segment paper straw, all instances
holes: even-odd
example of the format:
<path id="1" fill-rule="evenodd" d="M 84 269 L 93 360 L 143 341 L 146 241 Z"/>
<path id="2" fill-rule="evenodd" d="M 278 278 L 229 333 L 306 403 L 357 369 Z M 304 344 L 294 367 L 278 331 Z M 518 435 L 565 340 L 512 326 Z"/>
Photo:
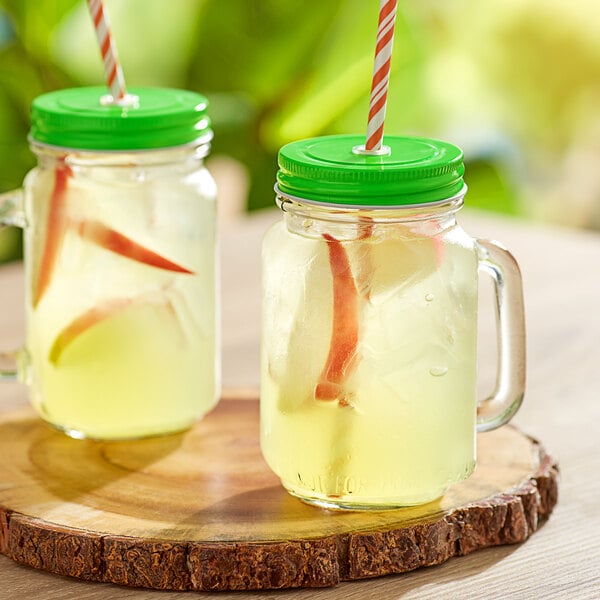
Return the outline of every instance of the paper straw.
<path id="1" fill-rule="evenodd" d="M 88 5 L 95 29 L 104 67 L 106 82 L 114 103 L 122 103 L 126 100 L 127 96 L 124 77 L 118 57 L 116 45 L 113 39 L 111 32 L 107 13 L 104 8 L 102 0 L 87 0 Z"/>
<path id="2" fill-rule="evenodd" d="M 368 152 L 377 153 L 381 151 L 382 147 L 383 134 L 390 69 L 397 4 L 397 0 L 381 0 L 375 53 L 375 57 L 370 102 L 365 149 Z"/>

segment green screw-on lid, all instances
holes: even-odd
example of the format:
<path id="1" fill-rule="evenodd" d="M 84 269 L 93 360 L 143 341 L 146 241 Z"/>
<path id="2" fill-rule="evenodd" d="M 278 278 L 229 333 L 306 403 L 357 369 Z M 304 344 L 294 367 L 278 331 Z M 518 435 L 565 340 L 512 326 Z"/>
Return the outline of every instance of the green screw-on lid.
<path id="1" fill-rule="evenodd" d="M 160 88 L 132 88 L 127 91 L 132 96 L 137 96 L 135 103 L 128 105 L 103 104 L 101 100 L 106 94 L 106 88 L 91 87 L 60 90 L 39 96 L 32 102 L 30 138 L 37 142 L 60 147 L 85 150 L 140 150 L 176 146 L 196 142 L 208 141 L 213 137 L 209 119 L 206 113 L 208 103 L 204 96 L 190 91 Z"/>
<path id="2" fill-rule="evenodd" d="M 384 143 L 389 149 L 389 154 L 369 155 L 356 150 L 364 143 L 364 136 L 348 135 L 335 135 L 302 140 L 288 144 L 281 148 L 278 158 L 277 190 L 282 194 L 322 203 L 361 206 L 401 206 L 440 201 L 458 194 L 464 187 L 463 176 L 464 172 L 463 153 L 457 146 L 440 140 L 417 137 L 385 136 Z"/>

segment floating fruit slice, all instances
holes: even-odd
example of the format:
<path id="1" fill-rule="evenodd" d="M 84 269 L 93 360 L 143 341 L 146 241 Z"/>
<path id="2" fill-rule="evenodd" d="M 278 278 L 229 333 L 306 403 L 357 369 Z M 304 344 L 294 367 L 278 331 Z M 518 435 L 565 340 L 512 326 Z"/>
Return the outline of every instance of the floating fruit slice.
<path id="1" fill-rule="evenodd" d="M 132 299 L 122 299 L 120 300 L 111 300 L 98 307 L 94 307 L 86 312 L 79 316 L 60 332 L 54 341 L 49 353 L 49 360 L 52 364 L 56 365 L 65 349 L 76 339 L 83 333 L 101 321 L 132 305 Z"/>
<path id="2" fill-rule="evenodd" d="M 343 406 L 348 404 L 344 387 L 345 380 L 353 368 L 359 336 L 359 296 L 346 250 L 341 242 L 329 234 L 322 234 L 327 243 L 331 272 L 333 279 L 333 315 L 332 330 L 329 351 L 326 363 L 314 391 L 315 399 L 328 401 L 337 400 Z"/>
<path id="3" fill-rule="evenodd" d="M 193 274 L 193 271 L 179 265 L 151 250 L 141 245 L 122 234 L 96 220 L 87 220 L 79 223 L 77 230 L 81 237 L 105 249 L 138 262 L 158 268 L 170 271 L 187 274 Z"/>
<path id="4" fill-rule="evenodd" d="M 34 280 L 33 299 L 33 307 L 37 306 L 50 284 L 63 238 L 68 222 L 66 212 L 66 193 L 69 179 L 72 173 L 70 168 L 63 163 L 59 163 L 55 170 L 54 186 L 50 197 L 44 245 L 37 276 Z"/>
<path id="5" fill-rule="evenodd" d="M 337 400 L 341 407 L 349 404 L 346 382 L 356 367 L 362 302 L 375 303 L 387 301 L 391 296 L 399 293 L 406 284 L 422 279 L 437 269 L 443 260 L 443 246 L 440 239 L 425 237 L 393 237 L 381 238 L 373 235 L 375 225 L 369 218 L 360 224 L 356 240 L 343 244 L 329 234 L 322 234 L 328 245 L 330 268 L 333 279 L 333 323 L 328 358 L 314 391 L 314 397 L 318 400 Z"/>
<path id="6" fill-rule="evenodd" d="M 161 308 L 165 309 L 177 320 L 177 316 L 170 301 L 162 295 L 152 294 L 134 298 L 130 298 L 109 300 L 98 306 L 92 308 L 77 317 L 60 332 L 52 344 L 48 357 L 50 363 L 57 366 L 65 352 L 76 340 L 99 324 L 109 319 L 122 315 L 128 310 L 139 311 L 147 307 Z"/>

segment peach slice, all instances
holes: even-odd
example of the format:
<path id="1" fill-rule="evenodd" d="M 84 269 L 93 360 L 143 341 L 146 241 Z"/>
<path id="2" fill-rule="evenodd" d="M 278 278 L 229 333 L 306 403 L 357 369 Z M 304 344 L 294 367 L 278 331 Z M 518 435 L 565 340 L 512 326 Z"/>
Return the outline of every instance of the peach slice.
<path id="1" fill-rule="evenodd" d="M 77 230 L 81 237 L 105 249 L 135 261 L 161 269 L 186 274 L 194 274 L 192 271 L 171 261 L 157 253 L 141 245 L 113 229 L 108 227 L 99 221 L 93 220 L 86 220 L 79 223 Z"/>
<path id="2" fill-rule="evenodd" d="M 114 317 L 135 306 L 139 307 L 152 305 L 166 308 L 176 319 L 177 315 L 170 300 L 155 294 L 148 294 L 139 297 L 108 300 L 101 304 L 88 310 L 77 317 L 62 330 L 55 339 L 48 354 L 48 359 L 51 364 L 58 366 L 60 359 L 69 346 L 83 334 L 107 319 Z"/>
<path id="3" fill-rule="evenodd" d="M 33 300 L 33 306 L 36 307 L 49 286 L 53 274 L 64 233 L 68 223 L 65 208 L 65 203 L 68 180 L 72 173 L 70 167 L 60 162 L 55 171 L 55 180 L 53 189 L 50 197 L 45 239 L 37 280 L 34 281 Z"/>
<path id="4" fill-rule="evenodd" d="M 318 400 L 338 400 L 341 407 L 348 404 L 343 383 L 354 368 L 359 337 L 359 298 L 369 298 L 372 264 L 369 248 L 363 257 L 361 275 L 353 275 L 347 251 L 340 241 L 328 234 L 323 234 L 323 238 L 327 241 L 331 274 L 333 278 L 333 316 L 332 333 L 327 361 L 314 391 L 314 397 Z M 373 234 L 373 220 L 366 216 L 359 225 L 358 241 L 366 240 Z"/>
<path id="5" fill-rule="evenodd" d="M 346 250 L 340 241 L 328 234 L 323 234 L 328 246 L 330 265 L 333 278 L 333 315 L 332 332 L 328 357 L 325 366 L 314 391 L 315 399 L 328 401 L 337 400 L 342 405 L 347 405 L 347 401 L 343 385 L 354 364 L 359 336 L 359 296 Z"/>
<path id="6" fill-rule="evenodd" d="M 109 317 L 130 306 L 134 302 L 130 299 L 120 299 L 118 300 L 110 300 L 100 306 L 91 308 L 86 312 L 76 318 L 66 327 L 61 331 L 54 341 L 49 353 L 49 362 L 56 366 L 63 352 L 76 338 L 99 322 Z"/>
<path id="7" fill-rule="evenodd" d="M 395 289 L 399 281 L 421 276 L 441 266 L 444 256 L 444 246 L 438 237 L 417 239 L 412 243 L 403 239 L 370 243 L 375 226 L 370 218 L 365 217 L 359 226 L 357 239 L 346 248 L 339 240 L 328 234 L 322 234 L 328 246 L 330 269 L 333 280 L 333 315 L 332 332 L 327 360 L 314 391 L 315 400 L 337 401 L 341 407 L 349 404 L 345 383 L 356 367 L 360 323 L 361 301 L 371 302 L 372 295 Z M 356 272 L 353 272 L 348 250 L 358 250 Z"/>

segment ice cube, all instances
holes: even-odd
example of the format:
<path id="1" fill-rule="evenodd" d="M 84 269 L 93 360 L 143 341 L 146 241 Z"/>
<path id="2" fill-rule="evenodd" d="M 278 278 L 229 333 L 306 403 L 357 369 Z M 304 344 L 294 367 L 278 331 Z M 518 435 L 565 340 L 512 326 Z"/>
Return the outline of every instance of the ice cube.
<path id="1" fill-rule="evenodd" d="M 323 366 L 326 362 L 332 328 L 332 306 L 333 302 L 331 276 L 327 248 L 325 240 L 304 240 L 294 246 L 294 257 L 287 261 L 287 267 L 280 270 L 271 263 L 265 285 L 266 291 L 264 340 L 268 372 L 279 390 L 279 409 L 286 412 L 295 409 L 311 398 Z M 289 264 L 295 265 L 290 269 Z"/>

